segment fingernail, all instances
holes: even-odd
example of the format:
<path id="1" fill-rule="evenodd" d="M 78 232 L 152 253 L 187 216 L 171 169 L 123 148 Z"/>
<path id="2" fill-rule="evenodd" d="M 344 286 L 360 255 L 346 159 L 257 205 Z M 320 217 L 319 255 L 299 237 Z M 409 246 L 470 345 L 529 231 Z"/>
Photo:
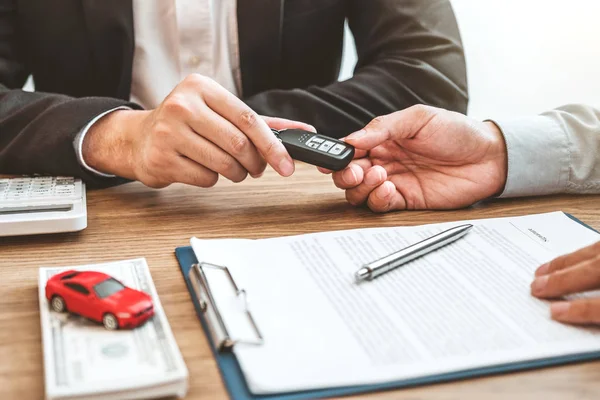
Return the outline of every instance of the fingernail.
<path id="1" fill-rule="evenodd" d="M 549 263 L 548 263 L 541 265 L 535 272 L 535 276 L 538 276 L 545 275 L 548 273 L 549 269 Z"/>
<path id="2" fill-rule="evenodd" d="M 347 168 L 342 174 L 342 178 L 345 183 L 350 184 L 356 184 L 358 180 L 356 175 L 352 168 Z"/>
<path id="3" fill-rule="evenodd" d="M 314 132 L 316 133 L 317 131 L 315 127 L 311 125 L 308 125 L 310 131 Z"/>
<path id="4" fill-rule="evenodd" d="M 390 193 L 389 192 L 387 188 L 385 188 L 385 191 L 379 190 L 375 191 L 375 195 L 378 199 L 382 200 L 386 200 L 389 196 Z M 384 193 L 381 193 L 382 192 Z"/>
<path id="5" fill-rule="evenodd" d="M 545 275 L 538 278 L 537 278 L 532 282 L 531 287 L 532 293 L 538 293 L 542 291 L 546 286 L 548 281 L 548 277 L 549 276 Z"/>
<path id="6" fill-rule="evenodd" d="M 381 176 L 380 171 L 375 170 L 370 173 L 366 174 L 365 179 L 365 183 L 372 186 L 380 183 L 381 179 Z"/>
<path id="7" fill-rule="evenodd" d="M 264 173 L 262 172 L 261 173 L 254 175 L 250 175 L 253 177 L 251 178 L 257 179 L 263 176 Z"/>
<path id="8" fill-rule="evenodd" d="M 568 312 L 570 308 L 570 303 L 568 302 L 556 302 L 551 305 L 551 314 L 553 317 L 557 317 L 559 318 L 565 316 Z"/>
<path id="9" fill-rule="evenodd" d="M 279 164 L 279 169 L 282 174 L 287 177 L 288 176 L 292 175 L 294 171 L 294 164 L 292 160 L 288 158 L 283 158 Z"/>
<path id="10" fill-rule="evenodd" d="M 350 139 L 351 140 L 355 140 L 360 138 L 366 135 L 366 131 L 365 130 L 362 130 L 355 132 L 350 135 L 346 137 L 346 140 Z"/>

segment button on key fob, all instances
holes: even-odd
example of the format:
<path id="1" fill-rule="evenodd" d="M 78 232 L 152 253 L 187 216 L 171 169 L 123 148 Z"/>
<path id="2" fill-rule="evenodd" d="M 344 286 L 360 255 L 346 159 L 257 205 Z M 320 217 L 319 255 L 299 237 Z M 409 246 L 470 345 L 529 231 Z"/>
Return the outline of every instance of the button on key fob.
<path id="1" fill-rule="evenodd" d="M 279 131 L 272 129 L 273 132 L 284 145 L 291 157 L 296 160 L 335 171 L 341 170 L 347 166 L 353 158 L 355 153 L 354 147 L 344 142 L 320 134 L 298 129 L 287 129 Z"/>

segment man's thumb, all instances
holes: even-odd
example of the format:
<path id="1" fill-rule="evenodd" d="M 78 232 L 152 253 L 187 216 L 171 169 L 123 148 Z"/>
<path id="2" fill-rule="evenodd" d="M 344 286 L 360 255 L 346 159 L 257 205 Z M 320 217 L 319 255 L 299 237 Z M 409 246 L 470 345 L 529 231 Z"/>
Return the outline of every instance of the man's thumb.
<path id="1" fill-rule="evenodd" d="M 359 149 L 369 150 L 383 143 L 388 140 L 394 140 L 409 139 L 415 137 L 424 125 L 428 123 L 435 114 L 436 110 L 432 107 L 418 105 L 407 109 L 373 119 L 365 128 L 353 133 L 343 140 Z"/>
<path id="2" fill-rule="evenodd" d="M 386 117 L 377 117 L 361 130 L 353 133 L 345 138 L 344 141 L 352 145 L 358 149 L 369 150 L 381 144 L 390 138 L 389 130 L 383 126 L 388 121 L 383 121 Z"/>

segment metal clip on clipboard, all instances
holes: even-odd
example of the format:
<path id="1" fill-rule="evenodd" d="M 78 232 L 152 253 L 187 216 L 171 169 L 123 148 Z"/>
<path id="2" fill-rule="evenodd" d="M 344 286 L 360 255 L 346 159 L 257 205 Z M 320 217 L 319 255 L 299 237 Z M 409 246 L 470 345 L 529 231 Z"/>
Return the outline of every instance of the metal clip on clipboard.
<path id="1" fill-rule="evenodd" d="M 193 289 L 206 323 L 213 343 L 218 351 L 231 350 L 235 344 L 259 345 L 263 344 L 264 340 L 252 315 L 248 308 L 245 290 L 239 288 L 227 267 L 206 263 L 200 263 L 198 264 L 193 264 L 190 270 L 190 279 Z M 240 339 L 232 337 L 226 325 L 222 314 L 217 305 L 207 277 L 204 270 L 209 268 L 219 270 L 225 273 L 233 288 L 235 297 L 243 299 L 244 312 L 256 336 L 255 340 Z"/>

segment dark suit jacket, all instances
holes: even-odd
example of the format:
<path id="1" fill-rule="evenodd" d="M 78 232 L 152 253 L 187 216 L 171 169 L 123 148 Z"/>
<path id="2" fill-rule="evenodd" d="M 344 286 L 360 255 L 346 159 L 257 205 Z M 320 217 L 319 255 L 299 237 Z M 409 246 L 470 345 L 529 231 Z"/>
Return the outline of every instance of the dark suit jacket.
<path id="1" fill-rule="evenodd" d="M 278 116 L 310 123 L 324 134 L 341 137 L 363 126 L 376 116 L 385 114 L 420 103 L 466 112 L 467 90 L 465 59 L 454 15 L 448 0 L 238 0 L 238 23 L 243 92 L 241 96 L 254 110 L 263 115 Z M 101 112 L 121 105 L 138 106 L 129 103 L 134 43 L 132 3 L 126 0 L 0 0 L 0 173 L 72 175 L 82 177 L 91 185 L 107 185 L 117 182 L 96 177 L 80 167 L 72 143 L 75 136 L 86 123 Z M 348 19 L 356 44 L 358 60 L 353 79 L 337 83 L 341 60 L 344 20 Z M 36 93 L 27 93 L 20 90 L 29 74 L 34 76 Z"/>

